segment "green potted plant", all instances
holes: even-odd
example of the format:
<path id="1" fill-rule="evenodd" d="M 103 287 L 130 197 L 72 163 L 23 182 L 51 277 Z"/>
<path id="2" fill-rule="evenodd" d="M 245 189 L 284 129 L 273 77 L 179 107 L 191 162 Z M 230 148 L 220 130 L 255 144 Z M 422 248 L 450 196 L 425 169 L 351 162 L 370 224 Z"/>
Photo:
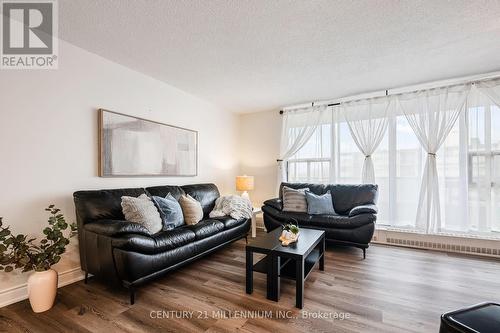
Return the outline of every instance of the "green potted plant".
<path id="1" fill-rule="evenodd" d="M 0 216 L 0 271 L 9 272 L 19 268 L 23 272 L 35 271 L 28 277 L 28 293 L 31 306 L 34 312 L 42 312 L 51 308 L 54 302 L 57 290 L 58 276 L 56 271 L 51 268 L 54 264 L 60 261 L 62 255 L 65 251 L 71 237 L 76 236 L 76 224 L 68 225 L 63 215 L 53 204 L 44 210 L 50 213 L 48 220 L 48 225 L 42 232 L 46 236 L 37 243 L 35 238 L 29 238 L 24 234 L 13 235 L 8 226 L 4 227 Z M 70 227 L 67 237 L 63 233 Z"/>

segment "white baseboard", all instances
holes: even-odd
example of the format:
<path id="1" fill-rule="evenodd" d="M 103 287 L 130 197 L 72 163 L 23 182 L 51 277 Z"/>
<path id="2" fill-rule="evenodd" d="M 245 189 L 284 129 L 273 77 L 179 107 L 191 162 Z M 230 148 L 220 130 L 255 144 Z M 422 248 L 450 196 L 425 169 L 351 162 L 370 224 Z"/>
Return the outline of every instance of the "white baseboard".
<path id="1" fill-rule="evenodd" d="M 26 299 L 28 298 L 27 282 L 14 287 L 4 290 L 0 291 L 0 308 Z M 84 272 L 78 267 L 59 273 L 58 282 L 58 288 L 84 279 Z"/>

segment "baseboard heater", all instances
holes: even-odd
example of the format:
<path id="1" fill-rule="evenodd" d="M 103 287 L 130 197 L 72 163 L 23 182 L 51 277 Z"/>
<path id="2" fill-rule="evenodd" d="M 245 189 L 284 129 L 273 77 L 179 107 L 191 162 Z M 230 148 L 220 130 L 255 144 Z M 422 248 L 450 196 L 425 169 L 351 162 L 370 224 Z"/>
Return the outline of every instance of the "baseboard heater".
<path id="1" fill-rule="evenodd" d="M 375 243 L 414 248 L 433 250 L 445 252 L 460 253 L 493 257 L 500 257 L 500 240 L 468 238 L 452 236 L 432 235 L 424 235 L 416 233 L 385 230 L 377 230 L 373 238 L 373 242 Z"/>

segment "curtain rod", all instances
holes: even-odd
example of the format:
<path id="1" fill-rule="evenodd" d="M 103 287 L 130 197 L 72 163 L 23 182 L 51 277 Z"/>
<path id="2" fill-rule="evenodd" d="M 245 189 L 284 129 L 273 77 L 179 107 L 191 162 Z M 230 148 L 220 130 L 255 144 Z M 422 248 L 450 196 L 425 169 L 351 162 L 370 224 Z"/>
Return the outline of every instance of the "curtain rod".
<path id="1" fill-rule="evenodd" d="M 337 103 L 332 103 L 325 105 L 328 106 L 326 107 L 337 106 L 341 104 L 341 102 L 335 102 Z M 385 96 L 388 96 L 388 90 L 385 90 Z M 311 107 L 314 107 L 315 102 L 311 102 Z M 279 113 L 282 114 L 285 112 L 284 110 L 280 110 Z M 288 109 L 291 110 L 293 109 Z"/>
<path id="2" fill-rule="evenodd" d="M 500 78 L 500 71 L 468 76 L 459 78 L 435 81 L 414 85 L 377 91 L 338 98 L 330 100 L 311 102 L 309 106 L 320 105 L 325 105 L 328 107 L 341 105 L 339 104 L 343 103 L 368 98 L 373 98 L 412 92 L 422 90 L 469 83 L 491 79 Z M 282 115 L 284 112 L 300 108 L 308 107 L 310 103 L 306 103 L 302 104 L 284 107 L 278 112 Z"/>
<path id="3" fill-rule="evenodd" d="M 336 106 L 340 105 L 342 103 L 339 102 L 335 103 L 327 104 L 327 107 Z M 280 110 L 279 113 L 282 114 L 285 112 L 285 110 Z M 314 102 L 311 102 L 311 107 L 315 106 L 314 105 Z M 286 111 L 290 110 L 291 110 L 295 109 L 293 107 L 291 108 L 286 110 Z"/>

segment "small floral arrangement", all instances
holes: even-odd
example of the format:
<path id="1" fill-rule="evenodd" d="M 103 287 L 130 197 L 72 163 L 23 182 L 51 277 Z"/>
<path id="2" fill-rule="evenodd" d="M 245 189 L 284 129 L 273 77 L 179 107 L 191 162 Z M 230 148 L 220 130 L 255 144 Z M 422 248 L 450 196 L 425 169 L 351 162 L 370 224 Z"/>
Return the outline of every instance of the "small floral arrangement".
<path id="1" fill-rule="evenodd" d="M 294 234 L 298 234 L 299 232 L 299 227 L 296 225 L 291 223 L 284 226 L 283 229 L 284 230 L 288 231 Z"/>
<path id="2" fill-rule="evenodd" d="M 300 230 L 297 224 L 290 223 L 283 226 L 283 230 L 279 239 L 281 242 L 283 246 L 287 246 L 297 241 L 299 236 L 299 232 Z"/>

